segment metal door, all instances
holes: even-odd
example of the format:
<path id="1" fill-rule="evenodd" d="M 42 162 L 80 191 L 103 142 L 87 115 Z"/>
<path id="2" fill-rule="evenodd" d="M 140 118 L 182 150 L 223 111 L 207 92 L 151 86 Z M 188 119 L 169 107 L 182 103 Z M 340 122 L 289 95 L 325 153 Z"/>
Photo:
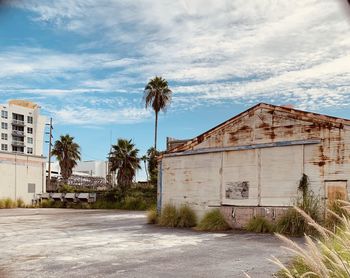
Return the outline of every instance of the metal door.
<path id="1" fill-rule="evenodd" d="M 348 200 L 347 181 L 343 180 L 341 181 L 327 181 L 325 182 L 327 202 L 329 204 L 339 199 L 340 200 Z"/>

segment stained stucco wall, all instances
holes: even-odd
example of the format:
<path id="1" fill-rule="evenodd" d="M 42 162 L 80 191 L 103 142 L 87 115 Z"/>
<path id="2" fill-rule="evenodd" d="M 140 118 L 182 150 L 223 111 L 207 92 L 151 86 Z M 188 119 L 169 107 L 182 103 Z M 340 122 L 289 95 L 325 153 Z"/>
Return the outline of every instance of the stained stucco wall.
<path id="1" fill-rule="evenodd" d="M 188 203 L 198 211 L 203 211 L 212 206 L 228 205 L 241 206 L 289 206 L 297 195 L 297 189 L 299 181 L 303 173 L 309 175 L 312 191 L 322 197 L 326 197 L 326 181 L 333 180 L 340 180 L 347 181 L 350 176 L 350 136 L 349 127 L 336 123 L 328 123 L 324 121 L 311 119 L 303 115 L 290 114 L 286 112 L 258 109 L 218 130 L 193 147 L 191 151 L 209 150 L 209 153 L 177 156 L 165 156 L 162 160 L 162 204 L 171 203 L 177 204 Z M 262 147 L 262 144 L 273 144 L 277 142 L 299 142 L 288 146 Z M 225 148 L 256 145 L 255 149 L 230 150 Z M 224 147 L 222 151 L 213 151 Z"/>
<path id="2" fill-rule="evenodd" d="M 46 191 L 44 175 L 45 175 L 45 157 L 39 157 L 15 154 L 0 152 L 0 198 L 10 198 L 14 200 L 21 198 L 23 199 L 25 203 L 30 204 L 35 195 Z M 35 193 L 28 193 L 28 184 L 35 184 Z"/>

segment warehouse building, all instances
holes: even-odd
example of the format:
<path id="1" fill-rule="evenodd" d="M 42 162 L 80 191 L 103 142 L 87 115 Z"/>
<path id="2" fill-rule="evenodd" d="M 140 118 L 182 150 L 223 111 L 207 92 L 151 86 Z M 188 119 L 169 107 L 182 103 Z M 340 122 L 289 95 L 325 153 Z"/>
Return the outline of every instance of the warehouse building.
<path id="1" fill-rule="evenodd" d="M 286 208 L 292 205 L 292 200 L 297 197 L 299 181 L 304 173 L 309 177 L 311 190 L 325 201 L 338 197 L 348 200 L 348 180 L 350 176 L 350 120 L 343 119 L 294 109 L 286 107 L 261 103 L 194 138 L 169 149 L 159 157 L 158 207 L 162 207 L 168 203 L 177 205 L 188 204 L 200 215 L 210 208 L 219 207 L 235 227 L 242 227 L 255 215 L 259 214 L 274 219 L 283 213 Z"/>
<path id="2" fill-rule="evenodd" d="M 10 198 L 14 200 L 21 198 L 25 203 L 30 204 L 37 195 L 45 192 L 45 158 L 43 155 L 43 147 L 44 133 L 46 118 L 40 114 L 40 107 L 32 102 L 21 100 L 13 100 L 6 104 L 0 106 L 1 110 L 1 137 L 0 142 L 1 146 L 0 155 L 0 198 Z"/>

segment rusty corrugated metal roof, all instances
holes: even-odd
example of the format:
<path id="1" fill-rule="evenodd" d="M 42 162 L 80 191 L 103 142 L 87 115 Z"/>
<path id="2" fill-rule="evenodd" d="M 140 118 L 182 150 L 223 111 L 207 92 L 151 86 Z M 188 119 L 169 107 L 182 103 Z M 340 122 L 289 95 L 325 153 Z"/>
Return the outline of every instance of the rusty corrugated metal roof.
<path id="1" fill-rule="evenodd" d="M 194 138 L 163 153 L 172 153 L 185 151 L 191 149 L 195 146 L 201 143 L 204 139 L 208 137 L 214 132 L 234 122 L 248 114 L 256 110 L 261 108 L 268 109 L 273 111 L 277 111 L 286 112 L 299 117 L 302 119 L 314 122 L 321 123 L 328 125 L 336 126 L 341 127 L 339 126 L 350 125 L 350 120 L 311 112 L 295 109 L 291 107 L 281 106 L 274 105 L 265 103 L 260 103 L 244 111 L 222 123 L 205 132 Z M 162 158 L 161 154 L 158 159 Z"/>

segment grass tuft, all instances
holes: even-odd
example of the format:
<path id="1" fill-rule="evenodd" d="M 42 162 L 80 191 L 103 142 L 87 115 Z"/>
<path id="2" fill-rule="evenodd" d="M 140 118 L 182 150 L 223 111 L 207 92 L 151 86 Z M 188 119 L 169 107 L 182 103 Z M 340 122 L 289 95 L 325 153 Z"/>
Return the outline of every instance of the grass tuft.
<path id="1" fill-rule="evenodd" d="M 25 203 L 24 203 L 23 199 L 19 198 L 18 200 L 17 198 L 16 206 L 19 208 L 24 208 L 25 207 Z"/>
<path id="2" fill-rule="evenodd" d="M 199 223 L 196 228 L 199 230 L 204 231 L 223 231 L 228 230 L 231 228 L 230 227 L 224 218 L 219 209 L 214 209 L 212 210 L 207 212 Z"/>
<path id="3" fill-rule="evenodd" d="M 249 221 L 246 227 L 246 230 L 257 233 L 270 233 L 274 232 L 275 228 L 273 224 L 263 216 L 255 216 Z"/>
<path id="4" fill-rule="evenodd" d="M 277 275 L 277 277 L 315 277 L 326 278 L 350 277 L 350 220 L 345 216 L 341 217 L 340 224 L 336 226 L 335 232 L 328 230 L 312 220 L 312 218 L 306 214 L 306 212 L 299 209 L 295 209 L 319 232 L 319 237 L 317 240 L 309 235 L 305 235 L 305 244 L 299 245 L 290 239 L 281 235 L 276 235 L 288 246 L 285 248 L 297 257 L 290 265 L 286 265 L 276 258 L 275 257 L 272 261 L 282 268 Z M 346 203 L 342 208 L 349 211 L 350 207 L 350 203 Z"/>
<path id="5" fill-rule="evenodd" d="M 300 209 L 310 216 L 314 221 L 318 223 L 322 223 L 323 221 L 322 213 L 321 212 L 322 206 L 319 198 L 315 196 L 312 191 L 304 192 L 303 197 L 298 197 L 295 201 L 294 208 L 289 208 L 281 217 L 276 224 L 276 232 L 290 236 L 303 236 L 305 233 L 311 235 L 317 235 L 316 229 L 312 226 L 308 225 L 308 221 L 295 209 Z"/>
<path id="6" fill-rule="evenodd" d="M 188 228 L 196 226 L 197 222 L 197 218 L 195 213 L 194 210 L 187 205 L 182 205 L 179 210 L 178 215 L 178 222 L 177 227 L 184 228 Z"/>
<path id="7" fill-rule="evenodd" d="M 150 209 L 147 212 L 147 223 L 150 224 L 156 224 L 158 220 L 158 218 L 157 209 L 154 207 Z"/>
<path id="8" fill-rule="evenodd" d="M 41 207 L 39 208 L 52 208 L 53 206 L 54 201 L 50 199 L 48 200 L 42 200 L 39 206 Z"/>
<path id="9" fill-rule="evenodd" d="M 170 204 L 166 204 L 168 205 L 165 205 L 161 213 L 159 220 L 159 225 L 167 227 L 175 227 L 177 226 L 179 217 L 178 216 L 178 212 L 175 206 Z"/>
<path id="10" fill-rule="evenodd" d="M 335 231 L 336 227 L 341 225 L 342 223 L 342 219 L 343 217 L 350 218 L 350 214 L 349 213 L 343 206 L 339 200 L 335 200 L 329 204 L 328 209 L 326 216 L 325 225 L 328 228 L 333 231 Z"/>
<path id="11" fill-rule="evenodd" d="M 122 208 L 128 210 L 145 210 L 147 207 L 147 205 L 145 201 L 141 198 L 131 196 L 127 196 L 129 197 L 126 197 L 124 203 L 123 202 Z"/>
<path id="12" fill-rule="evenodd" d="M 4 199 L 5 208 L 15 208 L 16 206 L 16 202 L 14 201 L 10 198 L 5 198 L 7 199 Z"/>

